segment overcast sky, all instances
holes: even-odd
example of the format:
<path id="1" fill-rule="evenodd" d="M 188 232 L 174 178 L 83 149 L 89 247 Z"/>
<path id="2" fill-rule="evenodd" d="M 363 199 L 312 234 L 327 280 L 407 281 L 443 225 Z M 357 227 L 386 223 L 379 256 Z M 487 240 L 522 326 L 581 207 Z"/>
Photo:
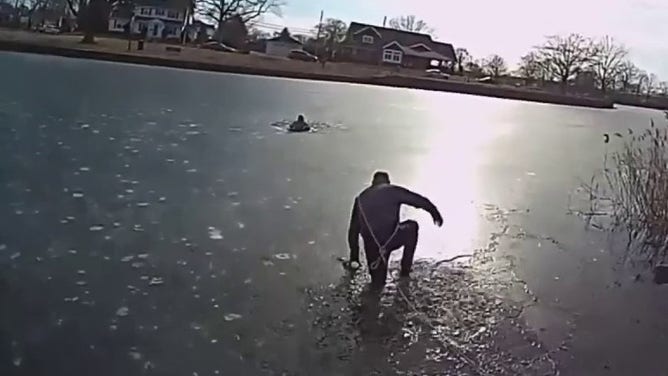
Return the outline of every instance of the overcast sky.
<path id="1" fill-rule="evenodd" d="M 267 16 L 264 21 L 296 28 L 312 28 L 318 21 L 320 10 L 325 10 L 325 17 L 339 18 L 347 22 L 356 21 L 381 25 L 384 16 L 392 17 L 399 15 L 414 14 L 436 29 L 435 39 L 451 43 L 456 47 L 465 47 L 476 57 L 482 57 L 494 53 L 501 55 L 513 66 L 527 50 L 543 41 L 545 35 L 575 32 L 594 37 L 609 35 L 622 42 L 630 49 L 632 60 L 643 69 L 658 74 L 663 80 L 668 80 L 668 0 L 507 0 L 503 1 L 487 0 L 336 0 L 287 0 L 287 5 L 283 8 L 281 17 Z"/>

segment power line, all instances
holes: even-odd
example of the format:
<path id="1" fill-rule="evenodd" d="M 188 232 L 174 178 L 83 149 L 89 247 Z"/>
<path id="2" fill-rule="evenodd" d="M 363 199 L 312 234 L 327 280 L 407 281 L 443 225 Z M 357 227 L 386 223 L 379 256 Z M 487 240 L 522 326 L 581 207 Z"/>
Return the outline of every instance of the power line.
<path id="1" fill-rule="evenodd" d="M 299 34 L 316 35 L 315 31 L 311 29 L 307 29 L 297 28 L 287 27 L 289 31 L 293 34 Z M 281 31 L 285 28 L 287 28 L 285 26 L 275 25 L 267 25 L 257 24 L 256 27 L 262 29 L 274 31 Z"/>
<path id="2" fill-rule="evenodd" d="M 293 31 L 305 33 L 314 34 L 316 33 L 314 29 L 309 29 L 301 27 L 293 27 L 282 25 L 270 23 L 262 22 L 257 22 L 252 25 L 256 27 L 271 29 L 276 30 L 281 30 L 287 27 L 289 31 Z"/>

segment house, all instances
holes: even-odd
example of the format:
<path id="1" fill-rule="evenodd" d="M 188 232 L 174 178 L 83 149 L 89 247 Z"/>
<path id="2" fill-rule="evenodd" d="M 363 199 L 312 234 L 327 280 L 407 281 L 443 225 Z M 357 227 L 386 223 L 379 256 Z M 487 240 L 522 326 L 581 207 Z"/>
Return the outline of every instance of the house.
<path id="1" fill-rule="evenodd" d="M 454 49 L 452 44 L 433 41 L 430 35 L 393 29 L 360 23 L 352 22 L 343 41 L 339 45 L 337 55 L 338 59 L 347 61 L 370 64 L 384 64 L 400 66 L 418 69 L 427 69 L 435 64 L 452 67 L 456 60 Z"/>
<path id="2" fill-rule="evenodd" d="M 16 12 L 14 7 L 10 4 L 8 3 L 0 2 L 0 24 L 7 24 L 13 19 Z"/>
<path id="3" fill-rule="evenodd" d="M 294 49 L 302 49 L 302 43 L 298 40 L 291 36 L 287 28 L 284 28 L 278 36 L 271 38 L 266 41 L 266 46 L 265 53 L 269 55 L 287 57 L 290 51 Z"/>
<path id="4" fill-rule="evenodd" d="M 189 41 L 201 43 L 210 39 L 214 37 L 215 27 L 204 22 L 200 20 L 195 20 L 190 24 L 186 27 L 187 39 Z"/>
<path id="5" fill-rule="evenodd" d="M 59 4 L 51 6 L 35 9 L 32 13 L 28 14 L 28 20 L 27 24 L 29 28 L 44 25 L 52 25 L 64 31 L 69 31 L 73 30 L 77 19 L 74 17 L 66 4 Z"/>
<path id="6" fill-rule="evenodd" d="M 111 13 L 109 20 L 108 30 L 112 32 L 127 32 L 127 28 L 130 24 L 132 33 L 141 34 L 145 34 L 148 39 L 159 39 L 180 38 L 188 10 L 185 2 L 178 0 L 139 0 L 134 3 L 133 9 L 114 9 Z"/>

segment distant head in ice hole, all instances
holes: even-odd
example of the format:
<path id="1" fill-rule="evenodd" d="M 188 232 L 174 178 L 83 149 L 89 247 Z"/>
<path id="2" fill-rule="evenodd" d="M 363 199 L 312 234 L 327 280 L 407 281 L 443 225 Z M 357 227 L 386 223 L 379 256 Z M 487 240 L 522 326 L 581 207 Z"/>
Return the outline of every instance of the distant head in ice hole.
<path id="1" fill-rule="evenodd" d="M 403 187 L 392 184 L 388 173 L 383 171 L 377 171 L 372 178 L 371 185 L 362 191 L 354 200 L 348 235 L 350 254 L 348 266 L 354 270 L 359 264 L 359 235 L 363 238 L 365 252 L 373 285 L 379 287 L 383 286 L 387 277 L 387 261 L 392 251 L 403 247 L 400 276 L 408 277 L 412 267 L 414 255 L 418 239 L 418 225 L 416 221 L 410 220 L 399 222 L 399 216 L 401 205 L 409 205 L 429 212 L 437 226 L 442 226 L 443 219 L 439 211 L 433 203 L 428 199 Z"/>
<path id="2" fill-rule="evenodd" d="M 305 120 L 304 115 L 298 115 L 297 120 L 290 124 L 289 129 L 289 131 L 296 132 L 303 132 L 311 130 L 309 125 Z"/>

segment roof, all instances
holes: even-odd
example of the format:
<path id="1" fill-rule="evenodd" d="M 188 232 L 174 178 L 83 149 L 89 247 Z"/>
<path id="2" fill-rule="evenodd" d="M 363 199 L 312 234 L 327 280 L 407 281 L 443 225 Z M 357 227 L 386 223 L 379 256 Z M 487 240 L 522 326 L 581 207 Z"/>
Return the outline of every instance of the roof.
<path id="1" fill-rule="evenodd" d="M 135 0 L 134 2 L 135 6 L 146 6 L 161 7 L 173 9 L 184 9 L 189 7 L 189 0 Z"/>
<path id="2" fill-rule="evenodd" d="M 200 20 L 194 20 L 191 24 L 191 26 L 201 27 L 215 29 L 215 26 L 209 24 Z"/>
<path id="3" fill-rule="evenodd" d="M 431 57 L 435 59 L 443 59 L 455 61 L 456 60 L 454 48 L 452 44 L 439 42 L 433 40 L 430 35 L 419 33 L 393 29 L 367 24 L 355 22 L 351 22 L 348 31 L 348 35 L 354 35 L 360 33 L 366 29 L 370 29 L 378 35 L 380 35 L 385 44 L 395 41 L 400 44 L 404 48 L 408 48 L 411 56 L 418 56 L 427 58 Z M 433 50 L 429 52 L 414 51 L 406 46 L 413 46 L 423 44 Z"/>
<path id="4" fill-rule="evenodd" d="M 0 13 L 10 13 L 14 11 L 14 7 L 12 5 L 8 3 L 0 2 Z"/>
<path id="5" fill-rule="evenodd" d="M 286 28 L 276 37 L 271 38 L 266 41 L 269 42 L 278 42 L 291 43 L 299 45 L 303 45 L 300 41 L 296 39 L 291 36 Z"/>
<path id="6" fill-rule="evenodd" d="M 136 7 L 159 7 L 165 9 L 179 11 L 185 10 L 188 6 L 188 0 L 137 0 L 132 2 L 126 1 L 117 1 L 112 3 L 112 9 L 110 17 L 128 19 L 133 16 L 133 7 L 135 12 L 135 15 L 140 16 L 137 12 Z M 156 17 L 148 17 L 152 19 Z"/>

